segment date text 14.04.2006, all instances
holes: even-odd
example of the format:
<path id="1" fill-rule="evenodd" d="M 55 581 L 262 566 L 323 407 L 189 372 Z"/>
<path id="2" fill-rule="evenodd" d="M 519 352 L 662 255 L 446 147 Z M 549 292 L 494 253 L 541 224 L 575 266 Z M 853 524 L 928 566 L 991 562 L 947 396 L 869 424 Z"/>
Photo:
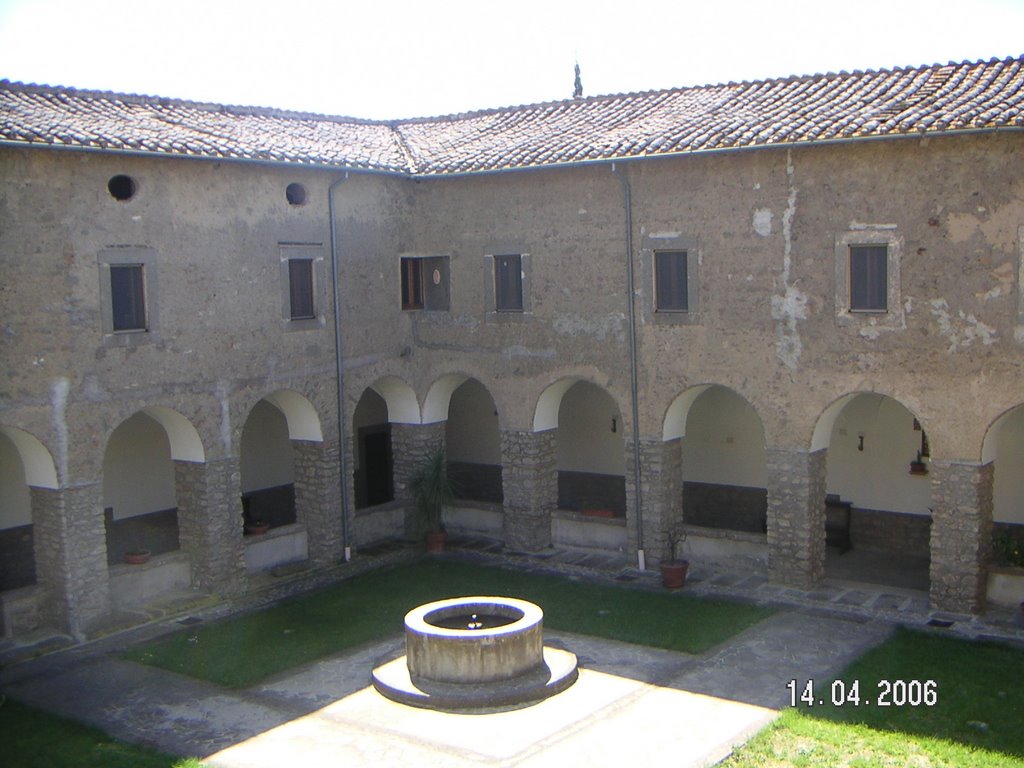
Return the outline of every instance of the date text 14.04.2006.
<path id="1" fill-rule="evenodd" d="M 935 706 L 938 701 L 938 684 L 932 680 L 880 680 L 874 685 L 856 680 L 846 681 L 839 679 L 823 686 L 819 691 L 813 679 L 802 681 L 793 678 L 785 685 L 790 695 L 789 705 L 793 707 L 802 706 L 810 707 L 828 705 L 839 707 L 848 706 L 904 707 Z"/>

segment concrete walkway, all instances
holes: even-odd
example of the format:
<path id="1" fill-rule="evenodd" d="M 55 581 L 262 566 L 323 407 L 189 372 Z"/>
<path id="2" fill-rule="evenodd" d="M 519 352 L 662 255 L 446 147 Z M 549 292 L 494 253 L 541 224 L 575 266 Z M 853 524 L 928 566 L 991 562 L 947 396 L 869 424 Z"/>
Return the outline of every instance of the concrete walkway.
<path id="1" fill-rule="evenodd" d="M 720 760 L 789 705 L 788 681 L 826 680 L 866 650 L 885 639 L 897 623 L 925 625 L 934 619 L 922 594 L 881 587 L 828 583 L 810 593 L 772 586 L 758 574 L 696 569 L 686 592 L 712 595 L 739 594 L 781 607 L 778 613 L 703 655 L 693 656 L 562 633 L 547 632 L 546 642 L 574 651 L 581 661 L 580 679 L 572 688 L 541 703 L 513 711 L 473 714 L 446 714 L 410 708 L 385 699 L 368 685 L 374 664 L 401 647 L 401 638 L 329 657 L 243 690 L 232 690 L 118 659 L 116 650 L 187 625 L 199 616 L 179 617 L 0 669 L 0 690 L 11 697 L 52 712 L 90 723 L 121 739 L 146 744 L 174 754 L 200 757 L 209 765 L 235 768 L 284 765 L 421 766 L 537 766 L 577 764 L 608 766 L 666 758 L 681 766 L 705 766 Z M 481 543 L 468 542 L 447 556 L 494 562 L 515 562 L 518 567 L 596 580 L 633 581 L 639 588 L 657 588 L 652 574 L 637 572 L 614 554 L 561 551 L 532 556 L 493 551 Z M 1009 620 L 1003 625 L 969 617 L 951 617 L 947 627 L 967 635 L 1022 638 L 1022 629 Z M 245 598 L 250 609 L 309 587 L 298 578 L 264 594 Z M 205 621 L 224 615 L 231 607 L 206 608 Z"/>

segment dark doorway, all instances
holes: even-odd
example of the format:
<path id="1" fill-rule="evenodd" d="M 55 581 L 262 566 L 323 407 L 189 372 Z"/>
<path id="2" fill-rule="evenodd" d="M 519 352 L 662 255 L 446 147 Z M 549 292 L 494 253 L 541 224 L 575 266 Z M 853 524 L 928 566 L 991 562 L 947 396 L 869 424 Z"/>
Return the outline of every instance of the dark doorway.
<path id="1" fill-rule="evenodd" d="M 356 508 L 378 505 L 392 501 L 394 497 L 393 486 L 393 467 L 390 424 L 382 424 L 360 428 L 358 432 L 359 465 L 355 474 Z"/>

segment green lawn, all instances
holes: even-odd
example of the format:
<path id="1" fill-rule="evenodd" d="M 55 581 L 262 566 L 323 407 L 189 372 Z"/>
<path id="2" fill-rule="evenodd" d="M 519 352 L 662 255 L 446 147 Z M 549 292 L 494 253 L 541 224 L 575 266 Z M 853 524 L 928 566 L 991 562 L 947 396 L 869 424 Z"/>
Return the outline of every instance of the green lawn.
<path id="1" fill-rule="evenodd" d="M 1003 644 L 962 641 L 954 638 L 901 630 L 885 643 L 854 662 L 840 676 L 835 690 L 849 692 L 857 680 L 862 701 L 872 701 L 871 705 L 853 706 L 849 700 L 841 707 L 831 705 L 832 687 L 827 681 L 818 681 L 814 697 L 826 699 L 825 706 L 802 707 L 786 712 L 774 726 L 759 735 L 726 764 L 728 768 L 846 766 L 866 767 L 896 766 L 988 768 L 1024 765 L 1024 651 Z M 878 695 L 885 689 L 910 696 L 923 690 L 919 683 L 934 681 L 935 705 L 877 707 Z"/>
<path id="2" fill-rule="evenodd" d="M 249 686 L 271 675 L 356 645 L 401 634 L 404 614 L 413 607 L 432 600 L 472 594 L 514 596 L 537 602 L 545 612 L 545 627 L 699 654 L 773 613 L 770 609 L 740 603 L 694 598 L 681 594 L 645 591 L 544 576 L 432 557 L 413 564 L 371 573 L 249 615 L 191 629 L 162 640 L 130 650 L 126 657 L 231 687 Z"/>
<path id="3" fill-rule="evenodd" d="M 8 768 L 197 768 L 201 765 L 195 760 L 185 760 L 140 747 L 117 741 L 100 731 L 78 723 L 51 715 L 8 699 L 0 705 L 0 747 L 3 753 L 0 763 Z"/>

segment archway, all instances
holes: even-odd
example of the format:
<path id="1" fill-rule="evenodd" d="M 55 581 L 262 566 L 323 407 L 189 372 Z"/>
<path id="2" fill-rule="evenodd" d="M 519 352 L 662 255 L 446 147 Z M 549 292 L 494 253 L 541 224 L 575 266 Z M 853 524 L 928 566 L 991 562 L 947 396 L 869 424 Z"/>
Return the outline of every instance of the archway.
<path id="1" fill-rule="evenodd" d="M 250 412 L 243 427 L 240 443 L 240 474 L 243 517 L 248 530 L 260 527 L 274 528 L 296 523 L 294 454 L 290 439 L 289 422 L 281 408 L 269 396 L 256 403 Z"/>
<path id="2" fill-rule="evenodd" d="M 355 440 L 353 468 L 356 510 L 391 502 L 394 498 L 394 472 L 391 438 L 391 429 L 387 402 L 373 388 L 367 388 L 363 393 L 355 410 L 352 422 L 352 429 Z"/>
<path id="3" fill-rule="evenodd" d="M 998 566 L 1021 565 L 1020 558 L 1013 553 L 1024 552 L 1024 472 L 1020 472 L 1024 464 L 1024 404 L 1003 413 L 991 426 L 986 434 L 983 446 L 982 457 L 983 463 L 994 463 L 993 492 L 993 532 L 992 563 Z"/>
<path id="4" fill-rule="evenodd" d="M 122 562 L 127 553 L 144 550 L 155 556 L 180 549 L 175 481 L 171 445 L 168 433 L 160 421 L 144 411 L 139 411 L 122 422 L 109 436 L 104 456 L 102 489 L 108 565 Z"/>
<path id="5" fill-rule="evenodd" d="M 451 393 L 445 431 L 445 436 L 449 473 L 457 499 L 500 504 L 503 499 L 501 461 L 501 443 L 496 405 L 488 390 L 477 379 L 467 379 Z"/>
<path id="6" fill-rule="evenodd" d="M 739 394 L 721 385 L 702 385 L 680 396 L 669 410 L 670 418 L 682 418 L 681 455 L 683 490 L 683 517 L 686 524 L 708 528 L 758 533 L 766 532 L 767 498 L 767 476 L 764 431 L 761 420 L 752 406 Z"/>
<path id="7" fill-rule="evenodd" d="M 626 514 L 625 469 L 625 451 L 621 412 L 614 400 L 604 389 L 585 381 L 577 381 L 564 388 L 558 406 L 557 435 L 558 503 L 560 509 L 600 516 L 624 518 Z M 562 389 L 562 381 L 547 391 Z"/>
<path id="8" fill-rule="evenodd" d="M 907 408 L 891 397 L 875 393 L 854 393 L 839 399 L 824 412 L 815 431 L 814 447 L 827 447 L 826 492 L 826 576 L 872 582 L 917 589 L 929 588 L 931 486 L 928 476 L 929 445 L 924 427 Z"/>

